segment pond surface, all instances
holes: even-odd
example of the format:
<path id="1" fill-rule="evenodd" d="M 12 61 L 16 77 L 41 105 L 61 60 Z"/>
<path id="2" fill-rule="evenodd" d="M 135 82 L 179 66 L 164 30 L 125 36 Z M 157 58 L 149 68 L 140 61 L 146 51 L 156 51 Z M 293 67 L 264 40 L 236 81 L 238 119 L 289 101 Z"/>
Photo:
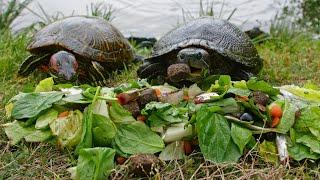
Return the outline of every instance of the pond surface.
<path id="1" fill-rule="evenodd" d="M 37 13 L 44 16 L 39 7 L 42 6 L 47 15 L 53 15 L 60 11 L 64 16 L 69 16 L 73 14 L 79 14 L 86 15 L 91 3 L 97 3 L 102 2 L 107 4 L 111 4 L 115 11 L 112 23 L 122 31 L 127 36 L 159 37 L 179 24 L 184 22 L 184 18 L 196 17 L 199 15 L 200 7 L 200 0 L 109 0 L 107 1 L 95 0 L 35 0 L 28 8 Z M 233 10 L 234 12 L 230 20 L 230 21 L 245 29 L 255 26 L 260 26 L 263 30 L 268 31 L 270 22 L 281 9 L 283 0 L 203 0 L 204 9 L 212 5 L 214 13 L 216 18 L 220 18 L 227 19 Z M 37 21 L 41 18 L 26 10 L 20 18 L 15 23 L 14 29 L 17 29 Z"/>

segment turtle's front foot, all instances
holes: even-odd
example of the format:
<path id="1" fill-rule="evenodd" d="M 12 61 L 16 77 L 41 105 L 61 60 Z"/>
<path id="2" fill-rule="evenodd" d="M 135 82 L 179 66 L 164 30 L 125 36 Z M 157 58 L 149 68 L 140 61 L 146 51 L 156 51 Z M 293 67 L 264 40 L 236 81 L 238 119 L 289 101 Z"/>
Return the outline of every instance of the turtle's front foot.
<path id="1" fill-rule="evenodd" d="M 161 77 L 165 76 L 166 72 L 166 67 L 161 63 L 150 63 L 149 61 L 145 61 L 139 68 L 137 71 L 138 77 L 142 78 L 146 78 L 150 80 L 159 79 L 159 77 Z"/>
<path id="2" fill-rule="evenodd" d="M 239 71 L 232 75 L 232 79 L 235 80 L 246 80 L 246 81 L 250 79 L 250 78 L 254 76 L 254 74 L 248 71 L 241 69 Z"/>

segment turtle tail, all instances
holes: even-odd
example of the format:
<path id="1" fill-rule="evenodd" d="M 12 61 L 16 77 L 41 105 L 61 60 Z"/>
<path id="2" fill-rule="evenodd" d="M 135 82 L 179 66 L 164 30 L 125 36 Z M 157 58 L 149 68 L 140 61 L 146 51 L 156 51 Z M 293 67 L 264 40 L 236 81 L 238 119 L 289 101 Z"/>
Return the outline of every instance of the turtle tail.
<path id="1" fill-rule="evenodd" d="M 30 74 L 33 71 L 40 65 L 43 64 L 46 59 L 49 58 L 50 54 L 45 54 L 43 55 L 32 55 L 28 56 L 20 66 L 18 72 L 18 74 L 22 76 L 26 76 Z"/>

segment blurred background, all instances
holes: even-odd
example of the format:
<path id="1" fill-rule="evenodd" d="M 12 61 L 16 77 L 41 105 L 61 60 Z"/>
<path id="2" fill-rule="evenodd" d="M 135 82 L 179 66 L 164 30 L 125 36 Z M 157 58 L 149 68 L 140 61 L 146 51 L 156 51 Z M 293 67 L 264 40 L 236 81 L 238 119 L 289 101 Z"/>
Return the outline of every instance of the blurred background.
<path id="1" fill-rule="evenodd" d="M 101 0 L 34 0 L 27 5 L 27 7 L 12 24 L 14 31 L 38 22 L 46 23 L 51 19 L 74 15 L 85 15 L 95 13 L 106 13 L 111 12 L 112 23 L 122 31 L 127 36 L 150 37 L 159 37 L 180 23 L 190 19 L 204 15 L 211 15 L 217 18 L 227 19 L 241 27 L 245 30 L 250 29 L 255 26 L 260 27 L 263 31 L 268 31 L 272 20 L 274 19 L 276 15 L 282 12 L 284 7 L 291 3 L 285 0 L 197 0 L 109 0 L 105 1 Z"/>

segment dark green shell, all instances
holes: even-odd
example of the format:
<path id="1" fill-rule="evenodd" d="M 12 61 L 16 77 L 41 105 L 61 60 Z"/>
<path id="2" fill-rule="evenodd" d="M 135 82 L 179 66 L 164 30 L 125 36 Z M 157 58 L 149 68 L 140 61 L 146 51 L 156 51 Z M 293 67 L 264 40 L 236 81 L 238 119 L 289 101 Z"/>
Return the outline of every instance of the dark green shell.
<path id="1" fill-rule="evenodd" d="M 204 17 L 192 21 L 185 24 L 171 31 L 162 37 L 154 46 L 153 51 L 151 57 L 146 60 L 151 61 L 158 61 L 166 60 L 164 56 L 174 52 L 178 52 L 179 49 L 190 47 L 201 47 L 206 49 L 213 50 L 221 55 L 241 64 L 251 69 L 253 73 L 257 73 L 261 70 L 263 62 L 259 56 L 256 49 L 250 40 L 250 38 L 238 28 L 234 25 L 224 20 L 213 19 L 212 17 Z"/>
<path id="2" fill-rule="evenodd" d="M 80 56 L 82 56 L 85 61 L 94 61 L 119 64 L 121 65 L 124 63 L 130 62 L 134 58 L 132 49 L 129 43 L 117 29 L 105 20 L 99 18 L 78 16 L 76 17 L 71 17 L 60 20 L 48 25 L 36 33 L 27 48 L 32 54 L 37 54 L 47 52 L 54 52 L 57 50 L 64 49 L 72 52 Z"/>

